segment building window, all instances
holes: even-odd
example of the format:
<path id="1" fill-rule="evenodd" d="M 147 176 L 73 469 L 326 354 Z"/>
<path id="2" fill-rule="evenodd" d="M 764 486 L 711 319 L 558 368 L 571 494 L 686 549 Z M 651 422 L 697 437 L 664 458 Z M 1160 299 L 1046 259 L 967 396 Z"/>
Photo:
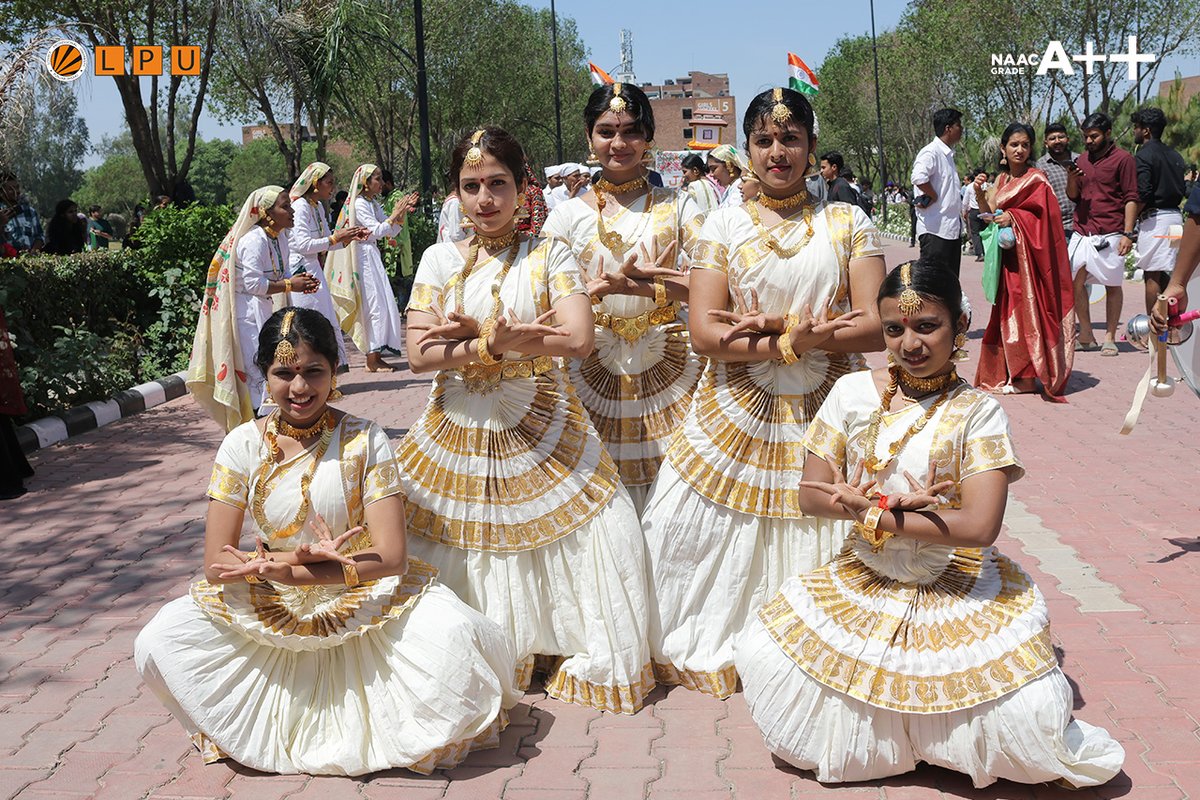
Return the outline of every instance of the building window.
<path id="1" fill-rule="evenodd" d="M 690 120 L 692 117 L 692 108 L 682 108 L 682 118 L 685 120 Z"/>
<path id="2" fill-rule="evenodd" d="M 690 141 L 693 137 L 693 128 L 683 128 L 683 138 Z"/>

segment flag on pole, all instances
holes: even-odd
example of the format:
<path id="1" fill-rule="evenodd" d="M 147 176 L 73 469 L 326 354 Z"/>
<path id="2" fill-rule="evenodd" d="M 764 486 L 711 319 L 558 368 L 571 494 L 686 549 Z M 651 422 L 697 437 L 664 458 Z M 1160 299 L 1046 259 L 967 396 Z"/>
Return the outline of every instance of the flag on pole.
<path id="1" fill-rule="evenodd" d="M 599 85 L 615 83 L 613 78 L 607 73 L 593 63 L 589 62 L 591 77 L 593 84 Z"/>
<path id="2" fill-rule="evenodd" d="M 789 88 L 808 95 L 817 95 L 819 90 L 818 80 L 814 72 L 796 54 L 788 52 Z"/>

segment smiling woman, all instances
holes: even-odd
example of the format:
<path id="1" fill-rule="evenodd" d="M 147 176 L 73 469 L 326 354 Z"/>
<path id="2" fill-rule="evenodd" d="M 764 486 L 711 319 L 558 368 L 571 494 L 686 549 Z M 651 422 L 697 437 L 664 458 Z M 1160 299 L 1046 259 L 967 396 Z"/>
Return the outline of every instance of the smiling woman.
<path id="1" fill-rule="evenodd" d="M 146 683 L 191 737 L 207 764 L 226 757 L 263 772 L 355 775 L 401 766 L 423 774 L 457 765 L 473 748 L 494 746 L 516 700 L 513 651 L 499 627 L 472 610 L 436 580 L 436 569 L 407 555 L 399 470 L 385 433 L 377 425 L 329 407 L 338 352 L 334 329 L 319 312 L 289 307 L 269 317 L 258 341 L 256 361 L 278 410 L 268 418 L 244 423 L 225 436 L 213 468 L 205 533 L 204 578 L 194 583 L 189 595 L 167 603 L 137 637 L 134 662 Z M 243 524 L 252 526 L 253 550 L 241 544 Z"/>
<path id="2" fill-rule="evenodd" d="M 732 639 L 787 576 L 812 570 L 834 556 L 848 532 L 845 523 L 809 518 L 798 504 L 803 432 L 838 377 L 863 368 L 861 352 L 882 346 L 873 298 L 883 275 L 883 255 L 876 230 L 858 206 L 814 200 L 806 190 L 806 173 L 814 164 L 813 111 L 801 93 L 776 88 L 753 99 L 743 125 L 761 191 L 756 200 L 710 213 L 693 251 L 689 299 L 691 345 L 708 360 L 693 400 L 648 497 L 643 522 L 657 604 L 650 638 L 658 679 L 724 697 L 737 687 Z"/>

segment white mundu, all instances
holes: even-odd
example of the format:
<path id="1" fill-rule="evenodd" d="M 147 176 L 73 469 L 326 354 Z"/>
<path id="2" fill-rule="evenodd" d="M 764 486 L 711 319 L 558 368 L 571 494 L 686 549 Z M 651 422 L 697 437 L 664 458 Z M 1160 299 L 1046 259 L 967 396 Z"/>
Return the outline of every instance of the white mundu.
<path id="1" fill-rule="evenodd" d="M 570 377 L 600 436 L 615 462 L 640 514 L 646 494 L 658 471 L 670 437 L 674 435 L 688 408 L 701 371 L 701 361 L 692 351 L 681 304 L 664 299 L 661 304 L 648 297 L 613 294 L 592 305 L 596 314 L 596 346 L 590 357 L 569 362 Z M 690 253 L 702 221 L 699 209 L 689 193 L 648 186 L 645 194 L 630 201 L 626 209 L 606 194 L 603 242 L 596 209 L 580 197 L 563 202 L 549 216 L 542 235 L 563 241 L 570 249 L 582 271 L 585 282 L 618 270 L 625 259 L 644 247 L 647 253 L 662 253 L 670 245 L 676 250 L 666 266 L 682 265 Z"/>
<path id="2" fill-rule="evenodd" d="M 692 404 L 648 497 L 643 522 L 657 604 L 651 619 L 651 644 L 657 678 L 725 698 L 737 687 L 732 643 L 752 614 L 789 577 L 818 567 L 836 555 L 848 531 L 848 524 L 804 516 L 799 506 L 799 485 L 804 460 L 801 440 L 810 420 L 838 377 L 864 367 L 862 356 L 814 349 L 801 353 L 793 364 L 772 360 L 749 362 L 708 360 Z M 805 308 L 820 309 L 832 301 L 831 316 L 851 311 L 849 262 L 882 254 L 877 230 L 857 205 L 818 202 L 771 227 L 770 236 L 788 256 L 780 255 L 749 216 L 755 203 L 714 211 L 705 222 L 693 253 L 692 270 L 718 270 L 747 297 L 756 291 L 764 313 L 800 316 Z"/>
<path id="3" fill-rule="evenodd" d="M 877 549 L 854 532 L 836 559 L 817 570 L 791 578 L 755 616 L 738 642 L 736 656 L 745 699 L 770 751 L 788 763 L 814 772 L 820 782 L 863 781 L 909 772 L 921 761 L 966 773 L 977 788 L 1001 778 L 1030 784 L 1063 779 L 1075 787 L 1103 784 L 1122 768 L 1124 749 L 1102 729 L 1072 719 L 1073 693 L 1055 658 L 1045 600 L 1027 573 L 992 547 L 954 547 L 894 536 Z M 881 494 L 911 491 L 905 473 L 925 476 L 932 460 L 937 464 L 936 482 L 952 482 L 941 508 L 961 508 L 961 481 L 991 470 L 1006 470 L 1012 482 L 1024 474 L 1012 443 L 1007 417 L 996 399 L 961 382 L 877 476 Z M 804 440 L 805 452 L 832 459 L 851 476 L 868 456 L 883 460 L 942 395 L 934 394 L 883 416 L 873 454 L 868 452 L 870 419 L 882 402 L 870 371 L 842 377 L 821 407 Z"/>
<path id="4" fill-rule="evenodd" d="M 647 642 L 648 597 L 641 531 L 634 508 L 559 359 L 511 352 L 497 364 L 472 363 L 437 373 L 426 408 L 397 447 L 412 553 L 437 567 L 441 578 L 468 603 L 499 623 L 515 646 L 522 686 L 528 685 L 536 656 L 554 656 L 545 691 L 558 699 L 621 713 L 635 713 L 654 686 Z M 465 277 L 466 259 L 456 243 L 435 244 L 423 253 L 410 299 L 409 312 L 460 309 L 483 324 L 505 308 L 527 323 L 570 296 L 586 294 L 579 269 L 566 245 L 556 239 L 522 241 L 493 258 L 483 254 Z"/>
<path id="5" fill-rule="evenodd" d="M 135 644 L 135 663 L 145 682 L 192 738 L 207 764 L 225 757 L 263 772 L 356 775 L 402 766 L 424 774 L 457 765 L 474 748 L 495 747 L 509 709 L 519 701 L 512 648 L 499 627 L 460 601 L 428 564 L 410 557 L 406 574 L 346 585 L 297 586 L 197 580 L 188 595 L 167 603 L 140 633 Z M 276 551 L 290 551 L 318 541 L 310 512 L 320 513 L 335 537 L 364 522 L 364 508 L 401 491 L 397 466 L 384 431 L 372 422 L 344 415 L 331 436 L 279 465 L 267 456 L 268 443 L 256 422 L 245 423 L 227 435 L 218 453 L 207 495 L 214 501 L 244 510 L 252 531 Z M 366 532 L 342 545 L 348 555 L 371 545 Z"/>

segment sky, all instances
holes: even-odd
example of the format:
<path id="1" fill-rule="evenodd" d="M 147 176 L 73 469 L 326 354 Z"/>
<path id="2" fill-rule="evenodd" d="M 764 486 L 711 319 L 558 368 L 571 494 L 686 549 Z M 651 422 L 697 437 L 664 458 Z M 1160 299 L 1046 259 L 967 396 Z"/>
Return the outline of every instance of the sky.
<path id="1" fill-rule="evenodd" d="M 794 0 L 760 0 L 739 14 L 737 4 L 724 0 L 693 0 L 686 4 L 622 0 L 555 0 L 558 17 L 573 17 L 595 64 L 611 72 L 619 63 L 620 31 L 623 26 L 633 33 L 634 69 L 639 82 L 653 82 L 683 76 L 691 70 L 730 74 L 731 92 L 737 99 L 739 113 L 756 93 L 786 81 L 786 52 L 795 52 L 815 70 L 839 38 L 870 33 L 870 0 L 843 0 L 834 7 L 822 8 L 813 25 L 796 25 L 801 4 Z M 93 145 L 125 130 L 122 105 L 111 78 L 88 75 L 74 83 Z M 201 137 L 241 140 L 241 124 L 224 124 L 205 111 L 198 127 Z M 896 26 L 907 4 L 906 0 L 878 0 L 875 5 L 877 31 L 881 32 Z M 1168 62 L 1159 70 L 1159 80 L 1172 77 L 1177 66 L 1187 75 L 1200 73 L 1200 65 Z M 527 0 L 527 6 L 549 8 L 549 0 Z M 95 166 L 101 159 L 92 151 L 83 166 Z M 805 8 L 817 8 L 811 0 L 801 0 Z"/>

